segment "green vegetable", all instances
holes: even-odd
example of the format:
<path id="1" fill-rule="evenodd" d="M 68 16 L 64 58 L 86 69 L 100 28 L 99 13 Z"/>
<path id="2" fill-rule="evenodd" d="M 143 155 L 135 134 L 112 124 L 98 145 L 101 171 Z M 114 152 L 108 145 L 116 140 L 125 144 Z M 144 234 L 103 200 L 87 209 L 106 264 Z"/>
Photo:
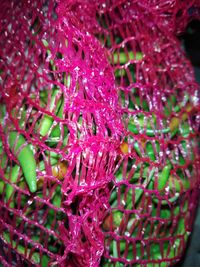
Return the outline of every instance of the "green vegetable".
<path id="1" fill-rule="evenodd" d="M 170 175 L 170 171 L 172 167 L 171 166 L 170 164 L 169 164 L 165 166 L 160 174 L 158 178 L 158 185 L 157 189 L 160 191 L 164 189 L 168 180 Z"/>
<path id="2" fill-rule="evenodd" d="M 157 160 L 156 159 L 156 158 L 153 147 L 151 143 L 152 142 L 147 142 L 146 147 L 146 151 L 149 158 L 153 161 Z"/>
<path id="3" fill-rule="evenodd" d="M 58 88 L 53 88 L 52 94 L 51 97 L 49 110 L 50 112 L 54 112 L 55 115 L 60 118 L 63 118 L 64 101 L 63 96 L 61 93 L 61 90 Z M 44 115 L 44 116 L 41 122 L 40 131 L 41 136 L 44 136 L 49 133 L 49 131 L 53 123 L 53 117 L 52 117 L 48 115 Z M 59 125 L 56 125 L 56 127 L 54 127 L 51 133 L 51 136 L 54 137 L 60 137 L 61 132 L 60 129 Z M 63 75 L 63 84 L 68 87 L 70 86 L 71 80 L 71 76 L 69 75 L 67 76 L 65 72 Z M 53 70 L 56 70 L 56 67 L 52 59 L 51 58 L 50 62 Z M 49 48 L 49 46 L 48 42 L 44 39 L 42 41 L 45 47 L 47 48 Z M 51 55 L 51 51 L 48 49 L 47 50 L 47 54 L 50 55 Z M 59 54 L 59 57 L 62 58 L 62 54 Z M 58 98 L 57 103 L 56 105 L 56 98 Z"/>
<path id="4" fill-rule="evenodd" d="M 0 104 L 0 122 L 3 126 L 4 125 L 4 121 L 6 113 L 6 106 L 4 104 Z"/>
<path id="5" fill-rule="evenodd" d="M 113 55 L 113 64 L 118 64 L 118 63 L 122 65 L 125 64 L 130 60 L 142 60 L 143 56 L 144 55 L 140 52 L 133 53 L 132 51 L 131 51 L 126 54 L 125 52 L 115 53 Z"/>
<path id="6" fill-rule="evenodd" d="M 23 146 L 26 142 L 25 138 L 20 134 L 14 131 L 9 133 L 8 141 L 11 149 L 18 160 L 21 166 L 23 171 L 24 177 L 28 185 L 30 191 L 33 193 L 37 190 L 36 177 L 36 163 L 33 152 L 27 143 L 24 147 Z"/>
<path id="7" fill-rule="evenodd" d="M 114 239 L 113 242 L 113 257 L 117 258 L 121 256 L 119 254 L 118 256 L 117 247 L 117 243 Z M 122 263 L 116 262 L 115 266 L 117 267 L 121 267 L 124 265 Z"/>
<path id="8" fill-rule="evenodd" d="M 52 129 L 51 136 L 54 137 L 60 137 L 61 133 L 60 127 L 61 126 L 57 125 Z M 64 101 L 62 98 L 61 103 L 61 104 L 58 111 L 57 116 L 59 118 L 63 118 Z"/>
<path id="9" fill-rule="evenodd" d="M 140 146 L 139 145 L 137 141 L 135 141 L 133 146 L 138 155 L 141 156 Z"/>
<path id="10" fill-rule="evenodd" d="M 20 168 L 20 166 L 16 165 L 12 168 L 10 176 L 10 181 L 14 183 L 16 182 L 19 174 Z M 6 196 L 6 201 L 8 202 L 10 198 L 14 191 L 14 189 L 12 185 L 8 184 L 6 184 L 6 192 L 5 190 Z M 9 204 L 9 206 L 13 208 L 14 207 L 14 203 L 12 200 Z M 9 173 L 7 176 L 9 177 Z"/>
<path id="11" fill-rule="evenodd" d="M 53 123 L 53 117 L 52 117 L 48 115 L 44 115 L 44 116 L 41 122 L 40 133 L 43 136 L 45 136 L 49 131 Z M 49 110 L 51 113 L 54 109 L 55 108 L 55 114 L 56 114 L 61 104 L 61 100 L 59 101 L 58 102 L 56 107 L 55 107 L 56 97 L 57 97 L 59 93 L 59 89 L 54 89 L 52 93 L 50 105 L 50 108 Z"/>
<path id="12" fill-rule="evenodd" d="M 190 184 L 189 180 L 185 177 L 184 178 L 180 177 L 180 179 L 175 178 L 177 177 L 171 176 L 170 175 L 169 182 L 169 188 L 173 190 L 174 190 L 175 188 L 176 192 L 180 193 L 182 189 L 183 190 L 186 190 L 190 188 Z"/>
<path id="13" fill-rule="evenodd" d="M 6 154 L 3 154 L 3 150 L 1 146 L 0 148 L 0 168 L 4 169 L 6 166 L 6 162 L 7 158 Z"/>
<path id="14" fill-rule="evenodd" d="M 0 194 L 2 194 L 4 189 L 4 185 L 5 185 L 3 181 L 0 180 Z"/>
<path id="15" fill-rule="evenodd" d="M 145 130 L 144 132 L 144 117 L 141 117 L 134 121 L 132 118 L 129 121 L 128 128 L 130 131 L 131 132 L 135 134 L 144 133 L 148 136 L 152 137 L 159 134 L 166 134 L 170 132 L 170 128 L 165 128 L 160 130 L 152 129 L 148 124 Z M 137 127 L 136 122 L 140 123 L 139 124 Z"/>

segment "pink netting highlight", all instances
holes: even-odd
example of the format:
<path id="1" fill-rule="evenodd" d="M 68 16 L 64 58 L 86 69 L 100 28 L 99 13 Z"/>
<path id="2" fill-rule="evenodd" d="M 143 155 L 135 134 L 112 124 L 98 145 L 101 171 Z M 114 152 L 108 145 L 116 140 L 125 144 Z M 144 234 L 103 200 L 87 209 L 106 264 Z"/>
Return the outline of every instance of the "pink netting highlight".
<path id="1" fill-rule="evenodd" d="M 58 7 L 52 2 L 47 3 L 22 1 L 20 6 L 13 2 L 1 4 L 1 41 L 6 44 L 1 53 L 1 73 L 3 84 L 0 97 L 1 125 L 0 132 L 2 141 L 0 158 L 1 168 L 1 241 L 3 245 L 0 256 L 5 266 L 15 261 L 22 266 L 29 263 L 41 266 L 51 266 L 55 264 L 62 266 L 171 266 L 179 260 L 184 250 L 191 232 L 199 193 L 199 162 L 198 133 L 200 124 L 199 115 L 199 90 L 195 82 L 191 65 L 187 60 L 175 35 L 184 29 L 188 21 L 199 16 L 198 1 L 187 3 L 180 1 L 131 1 L 97 1 L 58 1 Z M 27 175 L 21 155 L 26 150 L 26 156 L 34 155 Z M 36 185 L 27 182 L 31 170 L 34 178 L 34 163 L 36 172 Z"/>

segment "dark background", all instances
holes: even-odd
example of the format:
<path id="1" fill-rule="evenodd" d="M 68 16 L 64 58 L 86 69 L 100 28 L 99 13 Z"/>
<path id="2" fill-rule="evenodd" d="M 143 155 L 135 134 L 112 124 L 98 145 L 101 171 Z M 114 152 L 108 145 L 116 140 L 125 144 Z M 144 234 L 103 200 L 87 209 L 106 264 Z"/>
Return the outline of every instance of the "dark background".
<path id="1" fill-rule="evenodd" d="M 184 48 L 189 58 L 192 63 L 194 70 L 196 79 L 199 84 L 200 84 L 200 21 L 192 21 L 188 26 L 184 35 L 181 35 L 180 38 Z M 190 239 L 188 244 L 187 249 L 182 259 L 175 267 L 200 267 L 200 200 L 199 202 L 199 206 L 197 212 L 193 230 L 193 232 Z"/>

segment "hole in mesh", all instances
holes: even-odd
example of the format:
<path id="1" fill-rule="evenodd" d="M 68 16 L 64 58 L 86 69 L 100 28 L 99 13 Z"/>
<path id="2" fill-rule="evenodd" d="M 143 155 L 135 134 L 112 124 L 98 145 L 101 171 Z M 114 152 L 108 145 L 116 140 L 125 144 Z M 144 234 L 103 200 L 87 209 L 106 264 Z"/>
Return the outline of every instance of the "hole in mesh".
<path id="1" fill-rule="evenodd" d="M 73 46 L 76 52 L 80 51 L 79 50 L 79 46 L 77 44 L 73 43 Z"/>
<path id="2" fill-rule="evenodd" d="M 127 248 L 125 252 L 126 252 L 125 256 L 126 254 L 125 258 L 127 258 L 127 260 L 133 260 L 134 258 L 133 250 L 133 246 L 131 242 L 130 244 L 129 242 L 128 249 Z"/>
<path id="3" fill-rule="evenodd" d="M 194 123 L 194 126 L 197 122 L 198 123 L 198 113 L 196 111 L 194 112 L 193 113 L 190 117 L 191 122 L 192 126 Z M 197 124 L 197 125 L 198 125 L 199 124 Z"/>
<path id="4" fill-rule="evenodd" d="M 89 218 L 87 219 L 89 223 L 93 223 L 91 222 L 93 221 L 91 217 L 87 217 Z"/>
<path id="5" fill-rule="evenodd" d="M 66 194 L 69 195 L 72 191 L 72 189 L 70 189 L 66 191 Z"/>
<path id="6" fill-rule="evenodd" d="M 110 128 L 108 126 L 106 127 L 107 129 L 108 137 L 111 137 L 112 136 L 112 132 Z"/>
<path id="7" fill-rule="evenodd" d="M 117 68 L 115 70 L 115 81 L 117 85 L 121 86 L 126 87 L 130 85 L 130 79 L 127 73 L 127 70 L 124 68 L 121 69 Z"/>
<path id="8" fill-rule="evenodd" d="M 122 38 L 121 34 L 118 28 L 114 28 L 114 32 L 113 37 L 116 45 L 117 45 L 123 42 L 124 40 L 124 38 Z"/>
<path id="9" fill-rule="evenodd" d="M 30 29 L 31 30 L 33 35 L 35 35 L 39 34 L 42 30 L 42 24 L 41 24 L 39 19 L 40 18 L 36 17 L 31 26 Z"/>
<path id="10" fill-rule="evenodd" d="M 130 83 L 136 82 L 135 74 L 136 70 L 136 68 L 135 64 L 130 64 L 128 67 L 127 71 L 127 75 Z"/>
<path id="11" fill-rule="evenodd" d="M 105 36 L 107 35 L 102 35 L 102 40 L 103 44 L 106 48 L 110 48 L 112 46 L 111 39 L 109 35 Z"/>
<path id="12" fill-rule="evenodd" d="M 70 206 L 72 213 L 72 214 L 76 215 L 74 214 L 78 214 L 77 213 L 79 202 L 79 198 L 76 196 L 73 202 L 72 202 Z"/>
<path id="13" fill-rule="evenodd" d="M 45 247 L 48 250 L 55 254 L 56 257 L 56 253 L 58 255 L 63 255 L 64 250 L 64 246 L 61 240 L 54 237 L 55 236 L 50 236 L 46 235 L 46 239 L 44 240 L 42 240 Z M 46 241 L 47 240 L 49 241 Z"/>
<path id="14" fill-rule="evenodd" d="M 135 100 L 135 99 L 132 94 L 129 94 L 128 97 L 128 101 L 129 99 L 128 104 L 128 108 L 130 111 L 135 110 L 139 109 L 138 108 L 138 105 Z"/>
<path id="15" fill-rule="evenodd" d="M 85 54 L 83 50 L 81 52 L 81 57 L 83 61 L 85 58 Z"/>
<path id="16" fill-rule="evenodd" d="M 112 220 L 112 225 L 113 229 L 117 229 L 120 225 L 122 221 L 123 217 L 124 212 L 123 214 L 123 212 L 116 209 L 113 209 L 112 212 L 111 217 L 112 215 L 112 219 L 111 222 Z"/>
<path id="17" fill-rule="evenodd" d="M 111 207 L 115 207 L 117 204 L 117 199 L 118 187 L 115 187 L 112 192 L 110 198 L 109 202 L 111 206 Z"/>
<path id="18" fill-rule="evenodd" d="M 62 53 L 58 51 L 57 53 L 56 51 L 56 58 L 58 59 L 62 59 L 63 58 Z"/>
<path id="19" fill-rule="evenodd" d="M 150 242 L 148 248 L 149 252 L 148 254 L 150 255 L 148 255 L 151 260 L 157 260 L 162 258 L 161 252 L 160 249 L 160 244 L 158 243 Z"/>
<path id="20" fill-rule="evenodd" d="M 140 177 L 138 171 L 139 173 L 140 168 L 138 167 L 135 171 L 135 164 L 136 160 L 133 158 L 129 157 L 125 157 L 115 174 L 116 180 L 119 181 L 126 180 L 131 184 L 133 184 L 137 182 Z"/>
<path id="21" fill-rule="evenodd" d="M 119 90 L 118 95 L 120 106 L 125 107 L 126 107 L 126 94 L 123 90 Z"/>
<path id="22" fill-rule="evenodd" d="M 177 10 L 179 11 L 176 13 L 176 18 L 179 18 L 183 16 L 183 10 L 179 9 L 181 10 Z"/>
<path id="23" fill-rule="evenodd" d="M 84 244 L 87 240 L 85 236 L 82 236 L 81 239 L 81 240 Z"/>
<path id="24" fill-rule="evenodd" d="M 96 17 L 97 21 L 100 25 L 102 27 L 105 29 L 109 28 L 108 27 L 108 26 L 107 22 L 108 18 L 105 14 L 101 14 L 101 17 L 97 12 Z"/>
<path id="25" fill-rule="evenodd" d="M 38 153 L 39 157 L 38 155 L 38 160 L 39 162 L 43 161 L 44 157 L 42 153 L 41 153 L 39 149 Z"/>
<path id="26" fill-rule="evenodd" d="M 49 71 L 48 76 L 51 81 L 54 81 L 55 80 L 54 71 L 58 68 L 50 62 L 49 61 L 48 67 Z M 47 56 L 46 57 L 47 59 Z"/>
<path id="27" fill-rule="evenodd" d="M 121 239 L 123 240 L 120 240 L 119 244 L 120 250 L 120 258 L 124 258 L 122 257 L 126 258 L 126 255 L 128 251 L 127 252 L 128 247 L 127 242 L 125 239 Z"/>
<path id="28" fill-rule="evenodd" d="M 64 221 L 64 226 L 68 231 L 69 229 L 69 221 L 66 215 L 64 220 L 63 218 L 62 221 Z"/>
<path id="29" fill-rule="evenodd" d="M 106 263 L 108 267 L 110 267 L 112 266 L 109 266 L 108 261 L 108 259 L 104 257 L 101 257 L 100 262 L 100 266 L 106 266 Z M 200 252 L 199 251 L 199 253 L 200 253 Z"/>
<path id="30" fill-rule="evenodd" d="M 118 20 L 123 20 L 122 14 L 121 13 L 119 7 L 115 7 L 113 10 L 113 13 L 116 13 L 112 15 L 115 15 L 116 16 Z"/>

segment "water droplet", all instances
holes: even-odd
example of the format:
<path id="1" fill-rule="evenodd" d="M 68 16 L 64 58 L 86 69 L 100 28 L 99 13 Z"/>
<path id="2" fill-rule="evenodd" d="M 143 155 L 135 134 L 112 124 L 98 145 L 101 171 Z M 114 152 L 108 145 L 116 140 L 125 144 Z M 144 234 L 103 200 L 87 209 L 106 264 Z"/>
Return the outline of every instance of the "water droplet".
<path id="1" fill-rule="evenodd" d="M 33 200 L 28 200 L 27 204 L 28 202 L 28 205 L 31 205 L 33 202 Z"/>

